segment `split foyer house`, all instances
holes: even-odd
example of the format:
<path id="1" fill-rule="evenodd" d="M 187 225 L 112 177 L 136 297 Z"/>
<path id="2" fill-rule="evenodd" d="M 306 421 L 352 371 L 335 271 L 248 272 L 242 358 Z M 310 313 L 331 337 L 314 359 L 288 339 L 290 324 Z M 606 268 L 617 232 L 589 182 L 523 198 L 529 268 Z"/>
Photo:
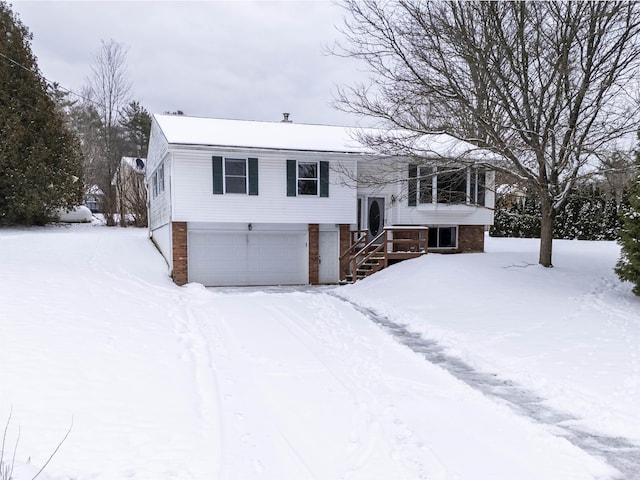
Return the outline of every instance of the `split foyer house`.
<path id="1" fill-rule="evenodd" d="M 459 167 L 437 170 L 438 166 L 408 159 L 376 157 L 354 138 L 352 129 L 346 127 L 298 124 L 289 122 L 261 122 L 189 117 L 178 115 L 154 115 L 152 125 L 146 169 L 149 192 L 149 234 L 167 261 L 176 283 L 198 282 L 207 286 L 313 284 L 333 283 L 362 276 L 385 266 L 390 262 L 432 251 L 439 252 L 482 252 L 484 247 L 484 227 L 493 223 L 493 172 L 484 168 L 489 154 L 445 135 L 425 137 L 426 150 L 439 157 L 466 158 Z M 370 182 L 365 179 L 382 174 L 390 176 L 388 182 Z M 469 160 L 478 157 L 478 167 Z"/>

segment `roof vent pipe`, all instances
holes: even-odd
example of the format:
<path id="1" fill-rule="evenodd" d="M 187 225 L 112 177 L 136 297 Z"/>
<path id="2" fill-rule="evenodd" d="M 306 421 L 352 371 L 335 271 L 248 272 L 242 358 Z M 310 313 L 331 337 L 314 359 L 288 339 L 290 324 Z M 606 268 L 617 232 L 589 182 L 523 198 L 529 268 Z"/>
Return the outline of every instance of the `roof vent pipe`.
<path id="1" fill-rule="evenodd" d="M 291 119 L 290 121 L 289 118 L 290 113 L 283 113 L 283 120 L 280 121 L 283 123 L 292 123 Z"/>

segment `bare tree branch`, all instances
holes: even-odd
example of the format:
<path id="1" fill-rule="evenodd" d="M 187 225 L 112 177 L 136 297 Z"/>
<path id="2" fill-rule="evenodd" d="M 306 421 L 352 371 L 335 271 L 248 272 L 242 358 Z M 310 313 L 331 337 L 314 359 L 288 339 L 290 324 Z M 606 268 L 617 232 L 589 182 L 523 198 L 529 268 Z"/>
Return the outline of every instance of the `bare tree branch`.
<path id="1" fill-rule="evenodd" d="M 640 5 L 635 2 L 493 2 L 344 0 L 343 5 L 348 14 L 342 29 L 346 41 L 336 48 L 337 54 L 361 59 L 371 71 L 371 83 L 339 88 L 336 101 L 338 108 L 350 112 L 375 117 L 388 127 L 379 134 L 368 133 L 359 137 L 380 154 L 419 158 L 424 156 L 414 138 L 388 134 L 395 128 L 419 134 L 445 133 L 500 155 L 505 161 L 493 165 L 494 169 L 516 177 L 538 193 L 542 204 L 541 264 L 551 266 L 552 229 L 555 216 L 567 203 L 571 191 L 578 181 L 601 168 L 600 160 L 619 150 L 620 139 L 638 129 L 640 114 L 637 98 L 640 57 Z M 386 181 L 386 175 L 380 175 L 380 181 Z"/>

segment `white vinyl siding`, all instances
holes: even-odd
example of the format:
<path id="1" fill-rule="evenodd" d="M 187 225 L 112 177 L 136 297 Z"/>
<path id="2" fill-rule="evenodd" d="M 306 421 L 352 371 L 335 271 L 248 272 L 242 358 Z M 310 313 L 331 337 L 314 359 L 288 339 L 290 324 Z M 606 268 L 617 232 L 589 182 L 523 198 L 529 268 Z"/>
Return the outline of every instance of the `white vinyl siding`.
<path id="1" fill-rule="evenodd" d="M 154 243 L 167 262 L 169 269 L 172 269 L 171 239 L 171 225 L 168 223 L 160 227 L 155 229 L 151 231 L 152 238 Z"/>
<path id="2" fill-rule="evenodd" d="M 146 169 L 146 182 L 149 190 L 148 194 L 149 210 L 149 228 L 153 230 L 168 223 L 171 219 L 170 182 L 171 168 L 170 163 L 171 155 L 168 151 L 169 146 L 162 132 L 155 121 L 152 121 Z M 158 168 L 162 164 L 162 176 L 161 180 L 164 187 L 164 194 L 153 196 L 153 179 L 155 174 L 157 186 L 158 176 L 157 178 Z"/>
<path id="3" fill-rule="evenodd" d="M 257 151 L 219 151 L 187 149 L 175 149 L 173 154 L 172 191 L 174 205 L 172 221 L 210 222 L 273 223 L 317 223 L 350 224 L 356 222 L 356 193 L 354 188 L 347 186 L 339 170 L 355 171 L 355 161 L 345 155 L 315 154 L 297 151 L 294 156 L 289 152 Z M 257 157 L 260 183 L 260 194 L 255 196 L 235 195 L 212 195 L 212 155 L 232 158 Z M 287 183 L 286 160 L 293 156 L 299 160 L 312 162 L 329 161 L 330 168 L 341 161 L 343 165 L 330 173 L 331 195 L 325 198 L 308 195 L 287 197 Z"/>
<path id="4" fill-rule="evenodd" d="M 147 174 L 149 174 L 154 171 L 165 156 L 169 148 L 169 145 L 163 133 L 154 119 L 151 126 L 146 168 Z"/>
<path id="5" fill-rule="evenodd" d="M 493 224 L 493 210 L 486 208 L 474 206 L 460 205 L 437 205 L 430 209 L 422 209 L 419 207 L 407 207 L 405 203 L 404 205 L 395 205 L 393 223 L 402 225 L 406 224 L 411 225 L 426 225 L 430 224 L 451 225 L 489 225 Z"/>
<path id="6" fill-rule="evenodd" d="M 152 230 L 166 224 L 171 221 L 171 210 L 170 177 L 171 173 L 170 160 L 170 155 L 168 154 L 162 164 L 163 191 L 157 195 L 153 196 L 153 181 L 154 175 L 150 176 L 148 181 L 152 182 L 149 186 L 150 190 L 148 197 L 149 207 L 149 226 Z M 158 173 L 157 170 L 153 173 Z"/>

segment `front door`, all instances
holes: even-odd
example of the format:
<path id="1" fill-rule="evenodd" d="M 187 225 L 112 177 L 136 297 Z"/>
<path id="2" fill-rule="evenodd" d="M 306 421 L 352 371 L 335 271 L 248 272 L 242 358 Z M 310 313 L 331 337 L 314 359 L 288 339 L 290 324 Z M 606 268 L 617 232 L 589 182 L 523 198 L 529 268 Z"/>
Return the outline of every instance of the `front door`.
<path id="1" fill-rule="evenodd" d="M 337 283 L 339 280 L 339 241 L 338 232 L 332 231 L 319 231 L 319 284 L 326 284 Z"/>
<path id="2" fill-rule="evenodd" d="M 384 209 L 385 199 L 382 197 L 368 197 L 367 226 L 370 240 L 374 238 L 382 232 L 384 225 Z"/>

